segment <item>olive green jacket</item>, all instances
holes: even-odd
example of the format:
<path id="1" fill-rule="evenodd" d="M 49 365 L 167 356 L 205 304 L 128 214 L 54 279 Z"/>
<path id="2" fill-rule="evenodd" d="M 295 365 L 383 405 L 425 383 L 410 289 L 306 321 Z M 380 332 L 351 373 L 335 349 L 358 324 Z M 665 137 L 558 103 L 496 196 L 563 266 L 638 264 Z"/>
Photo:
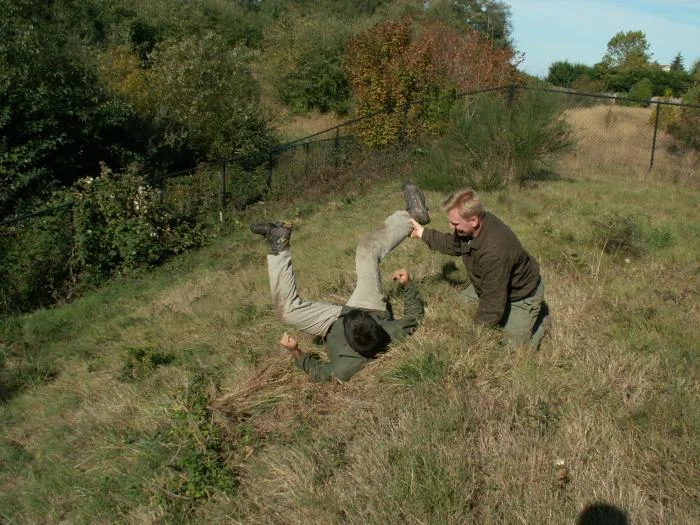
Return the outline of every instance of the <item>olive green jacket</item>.
<path id="1" fill-rule="evenodd" d="M 540 271 L 536 260 L 525 250 L 512 230 L 492 213 L 487 212 L 483 218 L 481 230 L 476 238 L 459 236 L 455 233 L 444 233 L 429 229 L 424 230 L 422 239 L 430 248 L 451 256 L 461 256 L 480 302 L 474 317 L 475 322 L 494 327 L 502 322 L 509 302 L 521 300 L 532 295 L 537 288 L 540 278 Z"/>
<path id="2" fill-rule="evenodd" d="M 341 381 L 346 381 L 365 366 L 370 360 L 354 351 L 348 343 L 344 333 L 343 316 L 353 309 L 345 306 L 341 312 L 339 319 L 332 324 L 326 336 L 326 350 L 329 362 L 322 361 L 317 355 L 305 353 L 294 361 L 297 367 L 305 371 L 313 381 L 320 382 L 335 378 Z M 399 341 L 413 332 L 424 315 L 423 302 L 417 288 L 413 282 L 409 282 L 403 289 L 404 303 L 404 315 L 399 319 L 393 319 L 389 310 L 383 311 L 370 311 L 371 315 L 388 334 L 393 342 Z"/>

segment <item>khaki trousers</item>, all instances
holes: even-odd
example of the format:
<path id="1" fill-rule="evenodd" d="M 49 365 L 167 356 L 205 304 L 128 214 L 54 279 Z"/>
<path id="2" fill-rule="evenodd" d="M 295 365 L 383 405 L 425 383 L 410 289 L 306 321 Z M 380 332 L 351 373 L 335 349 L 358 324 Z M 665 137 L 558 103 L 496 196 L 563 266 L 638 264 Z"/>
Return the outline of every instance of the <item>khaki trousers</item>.
<path id="1" fill-rule="evenodd" d="M 540 317 L 540 313 L 544 303 L 544 285 L 541 278 L 540 283 L 532 295 L 522 300 L 509 302 L 504 316 L 505 320 L 501 326 L 513 346 L 526 345 L 535 349 L 539 348 L 544 332 Z M 478 304 L 479 299 L 472 284 L 467 289 L 460 293 L 460 299 L 469 304 Z"/>
<path id="2" fill-rule="evenodd" d="M 380 267 L 380 261 L 411 234 L 410 215 L 405 211 L 398 211 L 387 218 L 377 230 L 366 235 L 361 239 L 356 249 L 356 286 L 346 305 L 352 307 L 383 311 L 387 308 L 382 291 Z M 285 323 L 301 331 L 317 336 L 324 336 L 332 324 L 340 315 L 342 306 L 318 301 L 303 300 L 299 295 L 289 250 L 285 250 L 278 255 L 267 255 L 269 279 L 273 305 L 276 315 Z"/>

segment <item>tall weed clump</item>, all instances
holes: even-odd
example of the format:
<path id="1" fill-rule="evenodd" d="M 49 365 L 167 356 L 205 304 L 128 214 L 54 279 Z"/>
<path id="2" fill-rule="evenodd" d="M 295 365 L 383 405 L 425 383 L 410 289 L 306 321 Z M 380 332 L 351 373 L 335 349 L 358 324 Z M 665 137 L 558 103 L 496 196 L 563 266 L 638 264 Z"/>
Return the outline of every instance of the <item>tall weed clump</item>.
<path id="1" fill-rule="evenodd" d="M 432 155 L 428 156 L 427 161 L 417 166 L 415 177 L 427 190 L 444 191 L 467 185 L 483 191 L 501 188 L 514 181 L 522 182 L 549 177 L 552 173 L 551 160 L 558 154 L 573 146 L 572 130 L 562 117 L 562 108 L 556 100 L 545 93 L 534 91 L 528 91 L 519 99 L 509 102 L 498 96 L 488 95 L 466 99 L 453 107 L 443 138 L 437 142 Z"/>

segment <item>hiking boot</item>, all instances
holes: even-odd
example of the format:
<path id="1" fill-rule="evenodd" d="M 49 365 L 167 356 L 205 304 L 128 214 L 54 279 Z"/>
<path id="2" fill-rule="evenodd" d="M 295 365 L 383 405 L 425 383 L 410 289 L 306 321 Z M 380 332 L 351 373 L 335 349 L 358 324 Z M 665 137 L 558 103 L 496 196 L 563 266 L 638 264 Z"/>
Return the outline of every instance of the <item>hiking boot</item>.
<path id="1" fill-rule="evenodd" d="M 268 253 L 272 255 L 279 255 L 281 251 L 289 250 L 290 244 L 290 239 L 293 225 L 289 222 L 278 221 L 274 223 L 255 223 L 250 225 L 251 232 L 263 236 L 267 242 L 268 246 Z"/>
<path id="2" fill-rule="evenodd" d="M 412 218 L 417 222 L 422 225 L 428 224 L 430 221 L 429 211 L 427 207 L 424 194 L 419 187 L 411 183 L 404 183 L 403 187 L 403 191 L 406 203 L 407 210 Z"/>

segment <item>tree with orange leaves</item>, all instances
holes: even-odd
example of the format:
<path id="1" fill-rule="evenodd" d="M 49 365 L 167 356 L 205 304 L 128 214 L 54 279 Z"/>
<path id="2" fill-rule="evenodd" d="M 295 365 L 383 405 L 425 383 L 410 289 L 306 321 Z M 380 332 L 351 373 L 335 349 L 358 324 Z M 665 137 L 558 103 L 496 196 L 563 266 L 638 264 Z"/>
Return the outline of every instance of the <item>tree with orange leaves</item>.
<path id="1" fill-rule="evenodd" d="M 374 146 L 387 145 L 411 138 L 430 129 L 434 123 L 434 115 L 426 101 L 436 99 L 443 94 L 469 91 L 507 85 L 518 80 L 519 74 L 511 62 L 513 55 L 511 48 L 493 49 L 490 41 L 468 26 L 461 32 L 441 22 L 428 22 L 413 28 L 408 18 L 398 22 L 389 20 L 379 24 L 349 42 L 345 56 L 345 65 L 360 116 L 368 116 L 359 124 L 359 135 L 366 144 Z"/>

